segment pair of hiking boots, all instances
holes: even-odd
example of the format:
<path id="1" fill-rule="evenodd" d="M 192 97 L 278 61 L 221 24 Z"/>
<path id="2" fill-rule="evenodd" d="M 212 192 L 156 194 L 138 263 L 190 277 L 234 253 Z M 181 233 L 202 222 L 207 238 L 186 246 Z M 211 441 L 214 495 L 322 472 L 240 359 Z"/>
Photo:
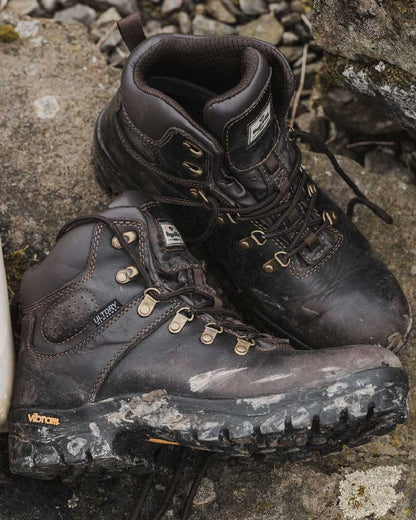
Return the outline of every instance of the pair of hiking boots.
<path id="1" fill-rule="evenodd" d="M 158 448 L 165 444 L 181 445 L 229 456 L 247 457 L 256 454 L 282 460 L 341 450 L 343 444 L 357 445 L 390 431 L 407 417 L 408 379 L 395 353 L 405 344 L 411 328 L 411 312 L 398 283 L 342 210 L 311 180 L 303 168 L 295 132 L 287 128 L 286 117 L 293 90 L 293 78 L 287 62 L 275 47 L 252 38 L 161 35 L 144 40 L 135 14 L 120 23 L 121 33 L 132 51 L 124 69 L 120 90 L 98 119 L 95 136 L 95 155 L 98 179 L 105 189 L 120 195 L 100 214 L 75 219 L 61 230 L 55 247 L 44 261 L 24 274 L 20 292 L 21 341 L 10 421 L 10 460 L 12 472 L 41 478 L 72 477 L 126 469 L 153 471 Z M 225 306 L 207 283 L 203 266 L 188 250 L 182 237 L 196 243 L 223 284 L 229 298 L 251 325 Z M 389 216 L 358 189 L 329 154 L 337 171 L 356 193 L 348 213 L 360 202 L 388 222 Z"/>

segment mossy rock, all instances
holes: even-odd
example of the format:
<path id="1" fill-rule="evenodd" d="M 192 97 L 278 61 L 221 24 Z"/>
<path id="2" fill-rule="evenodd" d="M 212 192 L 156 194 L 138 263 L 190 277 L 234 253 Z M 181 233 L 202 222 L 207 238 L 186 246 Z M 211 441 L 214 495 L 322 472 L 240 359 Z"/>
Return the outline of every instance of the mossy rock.
<path id="1" fill-rule="evenodd" d="M 17 32 L 11 24 L 4 24 L 0 26 L 0 42 L 3 43 L 10 43 L 17 40 L 19 38 L 19 34 Z"/>

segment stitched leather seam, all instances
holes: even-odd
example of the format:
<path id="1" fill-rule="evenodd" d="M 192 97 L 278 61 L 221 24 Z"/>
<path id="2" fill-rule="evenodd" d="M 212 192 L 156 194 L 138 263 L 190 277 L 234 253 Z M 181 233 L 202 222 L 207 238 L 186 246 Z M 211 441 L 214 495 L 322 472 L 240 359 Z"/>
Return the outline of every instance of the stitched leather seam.
<path id="1" fill-rule="evenodd" d="M 272 117 L 276 123 L 278 132 L 274 143 L 271 148 L 270 152 L 265 158 L 254 165 L 250 166 L 250 168 L 240 169 L 236 167 L 231 159 L 229 152 L 229 134 L 230 128 L 240 121 L 242 119 L 251 111 L 255 109 L 259 103 L 265 91 L 270 87 L 270 79 L 262 90 L 259 97 L 255 103 L 255 104 L 251 106 L 229 125 L 228 126 L 226 132 L 226 155 L 229 162 L 232 166 L 237 172 L 242 172 L 250 170 L 255 168 L 260 165 L 264 163 L 273 152 L 279 140 L 280 136 L 280 127 L 277 120 L 276 115 L 273 113 Z M 270 94 L 267 102 L 271 104 L 271 94 Z"/>
<path id="2" fill-rule="evenodd" d="M 28 349 L 32 355 L 39 358 L 46 359 L 54 359 L 67 356 L 74 353 L 79 351 L 95 337 L 99 335 L 110 326 L 129 311 L 143 299 L 143 294 L 133 300 L 110 319 L 107 320 L 103 325 L 98 328 L 92 333 L 85 338 L 78 344 L 63 352 L 56 354 L 48 354 L 36 351 L 31 345 L 28 345 Z"/>
<path id="3" fill-rule="evenodd" d="M 202 188 L 207 186 L 207 183 L 203 182 L 194 181 L 183 179 L 169 175 L 153 165 L 149 164 L 145 159 L 132 148 L 121 133 L 120 125 L 116 124 L 116 131 L 122 145 L 135 161 L 148 169 L 152 173 L 161 177 L 167 181 L 171 183 L 180 185 L 190 187 Z"/>
<path id="4" fill-rule="evenodd" d="M 104 224 L 98 224 L 95 229 L 93 241 L 93 245 L 89 262 L 89 269 L 87 273 L 77 282 L 62 290 L 58 291 L 46 296 L 32 305 L 22 308 L 22 313 L 24 313 L 35 310 L 41 307 L 46 303 L 56 298 L 64 295 L 69 292 L 70 292 L 90 278 L 94 270 L 97 256 L 98 249 L 99 239 Z"/>
<path id="5" fill-rule="evenodd" d="M 95 383 L 89 394 L 88 402 L 92 402 L 96 398 L 98 392 L 104 383 L 109 374 L 116 363 L 126 353 L 139 345 L 141 341 L 157 328 L 160 323 L 166 321 L 167 316 L 173 315 L 175 310 L 179 308 L 179 303 L 175 300 L 173 306 L 169 308 L 162 314 L 133 338 L 130 342 L 119 349 L 112 359 L 110 359 L 106 365 L 101 371 L 97 378 Z"/>
<path id="6" fill-rule="evenodd" d="M 59 342 L 54 342 L 47 339 L 44 332 L 44 321 L 48 315 L 46 311 L 42 318 L 40 327 L 42 336 L 45 341 L 50 344 L 62 345 L 70 341 L 87 330 L 92 323 L 89 322 L 82 328 L 63 341 Z M 95 312 L 99 311 L 98 310 L 98 303 L 95 294 L 91 291 L 87 289 L 82 290 L 91 294 L 94 298 L 95 302 L 94 307 L 95 307 Z M 55 304 L 60 302 L 52 302 Z"/>

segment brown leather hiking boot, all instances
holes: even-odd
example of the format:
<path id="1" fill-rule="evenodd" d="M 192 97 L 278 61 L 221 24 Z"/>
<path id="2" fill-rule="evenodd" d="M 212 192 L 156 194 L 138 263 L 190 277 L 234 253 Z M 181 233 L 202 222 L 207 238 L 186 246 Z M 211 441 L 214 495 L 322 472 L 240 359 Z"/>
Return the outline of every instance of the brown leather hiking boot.
<path id="1" fill-rule="evenodd" d="M 302 166 L 302 155 L 294 140 L 298 135 L 287 128 L 286 117 L 293 90 L 292 72 L 282 54 L 273 46 L 252 38 L 158 35 L 143 41 L 134 48 L 124 68 L 120 90 L 98 119 L 95 133 L 97 174 L 99 182 L 113 193 L 132 188 L 147 191 L 156 199 L 165 203 L 176 225 L 187 240 L 200 242 L 204 254 L 218 274 L 232 300 L 248 320 L 262 329 L 291 339 L 295 345 L 307 348 L 331 347 L 352 344 L 378 344 L 398 352 L 409 336 L 412 321 L 409 306 L 396 279 L 374 253 L 368 242 L 343 212 L 311 179 Z M 334 156 L 316 139 L 309 136 L 316 146 L 327 152 L 336 170 L 356 194 L 348 206 L 350 216 L 356 204 L 363 204 L 387 222 L 392 221 L 385 212 L 369 200 L 339 167 Z M 135 16 L 121 23 L 121 29 L 132 49 L 139 41 Z"/>
<path id="2" fill-rule="evenodd" d="M 77 218 L 62 229 L 55 247 L 43 262 L 25 273 L 20 290 L 21 340 L 10 418 L 9 449 L 11 472 L 41 478 L 74 478 L 83 474 L 101 476 L 103 472 L 118 472 L 127 468 L 145 472 L 155 469 L 154 455 L 159 446 L 175 444 L 217 453 L 225 457 L 260 455 L 280 459 L 309 457 L 313 452 L 324 453 L 340 450 L 344 444 L 355 445 L 369 441 L 372 435 L 387 433 L 407 417 L 408 379 L 396 355 L 379 346 L 362 346 L 314 351 L 293 350 L 288 341 L 268 336 L 241 322 L 235 314 L 222 306 L 213 289 L 208 286 L 201 266 L 186 248 L 178 232 L 157 202 L 150 202 L 136 192 L 128 192 L 115 200 L 99 215 Z"/>

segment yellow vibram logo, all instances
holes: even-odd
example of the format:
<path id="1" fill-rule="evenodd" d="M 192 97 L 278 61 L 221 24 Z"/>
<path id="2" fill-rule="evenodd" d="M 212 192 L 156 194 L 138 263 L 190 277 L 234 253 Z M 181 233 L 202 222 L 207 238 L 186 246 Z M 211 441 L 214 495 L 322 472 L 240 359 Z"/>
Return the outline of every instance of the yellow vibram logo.
<path id="1" fill-rule="evenodd" d="M 28 415 L 29 422 L 34 423 L 41 423 L 49 425 L 53 425 L 58 426 L 60 423 L 60 419 L 56 417 L 47 416 L 43 415 L 40 415 L 36 412 L 33 413 Z"/>

